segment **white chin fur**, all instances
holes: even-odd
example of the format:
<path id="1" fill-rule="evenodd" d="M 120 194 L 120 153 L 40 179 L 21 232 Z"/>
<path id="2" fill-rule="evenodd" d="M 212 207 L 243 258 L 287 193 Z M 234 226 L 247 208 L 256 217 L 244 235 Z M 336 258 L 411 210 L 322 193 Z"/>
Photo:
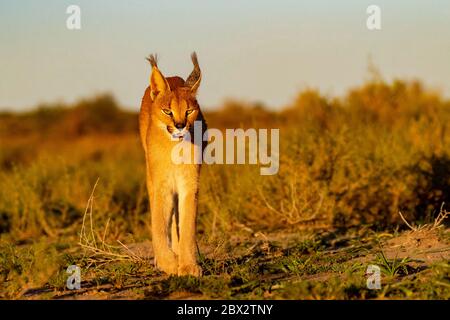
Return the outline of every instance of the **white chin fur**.
<path id="1" fill-rule="evenodd" d="M 181 130 L 176 129 L 171 135 L 172 140 L 177 141 L 182 140 L 188 132 L 186 128 L 184 128 Z"/>

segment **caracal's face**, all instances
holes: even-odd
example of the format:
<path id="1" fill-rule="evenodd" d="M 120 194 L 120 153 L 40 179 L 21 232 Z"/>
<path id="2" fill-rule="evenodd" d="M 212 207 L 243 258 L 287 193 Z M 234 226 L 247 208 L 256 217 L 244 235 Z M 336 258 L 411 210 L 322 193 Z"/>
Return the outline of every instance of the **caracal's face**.
<path id="1" fill-rule="evenodd" d="M 193 126 L 196 119 L 199 113 L 199 106 L 195 97 L 191 92 L 190 88 L 185 88 L 181 87 L 176 89 L 175 91 L 170 91 L 158 94 L 154 102 L 154 108 L 155 114 L 161 125 L 161 128 L 165 129 L 172 138 L 181 140 L 189 131 Z"/>

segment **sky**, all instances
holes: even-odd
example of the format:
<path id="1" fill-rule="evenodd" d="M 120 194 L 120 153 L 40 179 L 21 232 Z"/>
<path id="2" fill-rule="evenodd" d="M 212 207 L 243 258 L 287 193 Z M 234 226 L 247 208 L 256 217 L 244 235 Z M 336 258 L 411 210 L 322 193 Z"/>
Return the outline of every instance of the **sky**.
<path id="1" fill-rule="evenodd" d="M 212 1 L 202 0 L 167 1 L 159 0 L 19 0 L 0 0 L 0 109 L 17 110 L 29 109 L 43 103 L 64 102 L 69 103 L 100 93 L 111 92 L 124 107 L 138 111 L 143 93 L 149 81 L 150 67 L 145 57 L 152 53 L 159 54 L 159 67 L 165 76 L 179 75 L 186 78 L 192 69 L 189 54 L 196 50 L 203 74 L 198 100 L 204 108 L 215 108 L 228 98 L 262 103 L 272 108 L 285 107 L 302 89 L 315 88 L 329 96 L 341 95 L 350 88 L 361 84 L 368 76 L 367 69 L 368 61 L 372 60 L 387 80 L 394 78 L 421 79 L 429 86 L 441 91 L 446 97 L 450 96 L 450 1 L 446 0 L 338 0 L 301 1 L 297 0 Z M 67 7 L 74 4 L 81 8 L 81 30 L 70 30 L 66 28 Z M 372 4 L 378 5 L 381 10 L 381 30 L 367 30 L 367 7 Z"/>

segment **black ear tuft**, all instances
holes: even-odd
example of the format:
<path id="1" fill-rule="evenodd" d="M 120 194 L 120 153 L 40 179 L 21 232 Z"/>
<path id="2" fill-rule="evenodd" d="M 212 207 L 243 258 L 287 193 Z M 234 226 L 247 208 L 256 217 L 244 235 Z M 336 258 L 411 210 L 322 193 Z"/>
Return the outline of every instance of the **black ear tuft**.
<path id="1" fill-rule="evenodd" d="M 189 76 L 186 80 L 185 84 L 187 85 L 185 86 L 191 87 L 191 88 L 197 84 L 201 78 L 201 72 L 200 67 L 198 61 L 196 52 L 193 52 L 191 55 L 191 59 L 194 66 L 193 70 Z"/>
<path id="2" fill-rule="evenodd" d="M 150 63 L 152 67 L 157 67 L 157 56 L 156 54 L 152 54 L 147 58 L 146 58 Z"/>
<path id="3" fill-rule="evenodd" d="M 191 59 L 193 63 L 196 68 L 199 68 L 199 65 L 197 55 L 195 51 L 191 54 Z"/>

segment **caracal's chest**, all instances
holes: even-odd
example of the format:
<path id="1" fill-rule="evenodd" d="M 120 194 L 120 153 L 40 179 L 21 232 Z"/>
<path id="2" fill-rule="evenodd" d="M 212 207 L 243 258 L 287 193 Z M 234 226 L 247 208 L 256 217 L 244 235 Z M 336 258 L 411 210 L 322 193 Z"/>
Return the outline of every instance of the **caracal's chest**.
<path id="1" fill-rule="evenodd" d="M 157 184 L 161 188 L 182 194 L 190 190 L 197 189 L 199 180 L 200 165 L 189 161 L 185 163 L 180 163 L 180 151 L 182 155 L 184 145 L 184 152 L 194 157 L 194 150 L 199 148 L 188 141 L 176 142 L 170 141 L 167 137 L 155 135 L 148 140 L 148 168 L 152 181 Z M 159 139 L 164 139 L 163 141 Z"/>

